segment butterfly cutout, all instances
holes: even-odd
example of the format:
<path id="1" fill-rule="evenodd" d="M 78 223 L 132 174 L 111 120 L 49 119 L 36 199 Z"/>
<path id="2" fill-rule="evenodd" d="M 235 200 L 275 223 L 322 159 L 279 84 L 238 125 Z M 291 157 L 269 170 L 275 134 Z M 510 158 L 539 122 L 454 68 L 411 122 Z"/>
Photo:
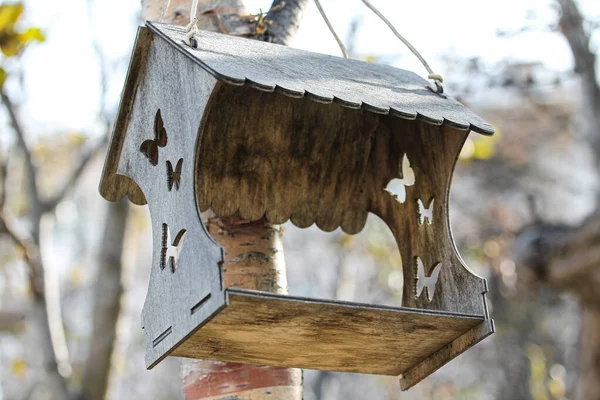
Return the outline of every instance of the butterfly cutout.
<path id="1" fill-rule="evenodd" d="M 432 199 L 430 203 L 429 208 L 425 208 L 425 207 L 421 199 L 418 199 L 417 202 L 418 206 L 419 224 L 423 225 L 426 221 L 429 226 L 433 223 L 433 213 L 434 199 Z"/>
<path id="2" fill-rule="evenodd" d="M 407 155 L 405 153 L 399 165 L 399 169 L 398 173 L 401 178 L 394 178 L 390 181 L 386 187 L 386 191 L 387 191 L 397 200 L 402 203 L 406 200 L 406 187 L 415 185 L 415 175 L 414 171 L 411 167 L 411 165 Z M 394 191 L 395 187 L 401 189 L 401 193 L 395 193 Z"/>
<path id="3" fill-rule="evenodd" d="M 154 128 L 154 139 L 146 140 L 141 144 L 140 150 L 148 159 L 153 166 L 158 165 L 159 157 L 158 150 L 159 152 L 159 147 L 165 147 L 168 141 L 167 134 L 161 114 L 160 108 L 155 115 Z"/>
<path id="4" fill-rule="evenodd" d="M 162 228 L 163 228 L 162 237 L 161 260 L 160 266 L 162 271 L 169 264 L 172 273 L 176 272 L 179 257 L 183 247 L 183 242 L 185 237 L 186 231 L 185 229 L 180 230 L 172 242 L 171 239 L 171 235 L 167 224 L 163 223 Z"/>
<path id="5" fill-rule="evenodd" d="M 416 289 L 415 298 L 419 298 L 421 295 L 424 289 L 426 289 L 428 301 L 431 302 L 435 293 L 436 284 L 438 280 L 439 274 L 441 270 L 442 264 L 441 262 L 436 263 L 433 267 L 433 271 L 428 275 L 426 275 L 425 269 L 422 261 L 419 257 L 415 257 L 416 261 L 417 277 L 415 278 L 416 282 Z"/>
<path id="6" fill-rule="evenodd" d="M 170 161 L 166 160 L 167 172 L 167 182 L 169 191 L 172 191 L 173 185 L 177 191 L 180 187 L 181 175 L 183 159 L 179 159 L 176 165 L 175 169 L 173 169 L 173 166 Z"/>

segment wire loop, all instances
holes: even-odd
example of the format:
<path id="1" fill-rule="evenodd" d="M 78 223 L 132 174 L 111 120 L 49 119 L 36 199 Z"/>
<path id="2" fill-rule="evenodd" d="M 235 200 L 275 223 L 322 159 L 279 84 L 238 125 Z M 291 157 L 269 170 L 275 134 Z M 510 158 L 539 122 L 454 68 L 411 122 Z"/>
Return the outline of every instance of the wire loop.
<path id="1" fill-rule="evenodd" d="M 197 16 L 198 0 L 193 0 L 190 12 L 190 23 L 186 27 L 186 33 L 184 41 L 188 46 L 196 48 L 197 46 L 197 42 L 194 38 L 195 34 L 199 31 L 197 26 L 198 18 Z"/>

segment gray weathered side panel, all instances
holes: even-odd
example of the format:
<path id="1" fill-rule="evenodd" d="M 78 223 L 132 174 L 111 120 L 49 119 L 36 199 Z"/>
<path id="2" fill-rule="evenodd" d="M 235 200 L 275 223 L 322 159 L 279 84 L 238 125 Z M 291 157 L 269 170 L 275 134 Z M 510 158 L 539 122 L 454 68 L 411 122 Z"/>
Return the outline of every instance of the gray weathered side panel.
<path id="1" fill-rule="evenodd" d="M 205 107 L 217 80 L 188 60 L 165 41 L 155 37 L 149 49 L 145 74 L 138 88 L 123 146 L 118 172 L 131 178 L 139 185 L 147 200 L 152 220 L 153 242 L 152 270 L 148 293 L 142 314 L 142 325 L 146 331 L 147 343 L 146 364 L 150 368 L 155 365 L 204 322 L 225 305 L 219 264 L 222 260 L 222 250 L 210 237 L 201 221 L 196 203 L 194 166 L 196 140 Z M 177 247 L 181 251 L 174 273 L 169 261 L 170 254 L 177 255 Z M 168 242 L 164 234 L 164 223 L 170 234 Z M 184 231 L 178 247 L 173 245 L 179 239 L 178 234 Z M 174 174 L 169 177 L 170 168 Z M 167 135 L 165 144 L 163 134 Z"/>

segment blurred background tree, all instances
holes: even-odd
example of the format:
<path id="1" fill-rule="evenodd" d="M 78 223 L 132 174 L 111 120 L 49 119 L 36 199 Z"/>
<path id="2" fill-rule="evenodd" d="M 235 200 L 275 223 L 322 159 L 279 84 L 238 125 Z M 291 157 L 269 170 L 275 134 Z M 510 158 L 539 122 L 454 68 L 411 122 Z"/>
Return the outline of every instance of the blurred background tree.
<path id="1" fill-rule="evenodd" d="M 570 0 L 479 2 L 475 0 L 404 2 L 373 1 L 446 77 L 446 89 L 499 128 L 493 139 L 471 136 L 465 147 L 454 180 L 451 214 L 455 238 L 468 265 L 489 280 L 491 311 L 499 332 L 406 393 L 400 393 L 396 378 L 305 370 L 305 399 L 595 399 L 600 398 L 600 345 L 599 244 L 597 201 L 600 148 L 600 100 L 596 61 L 600 7 L 594 0 Z M 138 320 L 148 282 L 151 244 L 147 209 L 121 203 L 110 205 L 98 197 L 97 188 L 105 145 L 114 118 L 141 7 L 140 1 L 31 0 L 0 3 L 0 83 L 2 102 L 0 122 L 0 397 L 9 399 L 32 398 L 183 398 L 178 360 L 167 359 L 151 372 L 143 367 L 144 336 Z M 402 289 L 402 265 L 391 235 L 380 221 L 371 217 L 363 233 L 355 236 L 286 227 L 285 241 L 290 293 L 399 306 Z M 353 57 L 421 72 L 420 66 L 360 1 L 329 0 L 322 3 Z M 311 3 L 292 46 L 338 54 L 338 49 Z M 271 0 L 245 1 L 249 14 L 269 9 Z M 187 18 L 187 3 L 173 0 L 174 18 Z"/>

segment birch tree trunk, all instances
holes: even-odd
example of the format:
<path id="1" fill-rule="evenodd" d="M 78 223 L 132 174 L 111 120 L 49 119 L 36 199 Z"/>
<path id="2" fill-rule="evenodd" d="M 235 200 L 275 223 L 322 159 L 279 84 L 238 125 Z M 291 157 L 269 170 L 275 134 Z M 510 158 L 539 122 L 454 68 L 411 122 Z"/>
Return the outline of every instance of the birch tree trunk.
<path id="1" fill-rule="evenodd" d="M 224 279 L 225 287 L 252 289 L 276 293 L 287 293 L 287 286 L 282 241 L 282 229 L 262 219 L 257 221 L 246 221 L 239 218 L 218 218 L 208 212 L 203 217 L 212 236 L 225 250 Z M 195 360 L 185 360 L 182 365 L 182 375 L 186 400 L 228 399 L 253 400 L 273 399 L 282 400 L 302 400 L 302 371 L 297 369 Z M 219 14 L 246 14 L 242 1 L 236 0 L 204 1 L 200 0 L 198 11 L 198 25 L 201 30 L 223 31 Z M 172 0 L 163 21 L 183 25 L 189 23 L 189 14 L 190 0 Z M 164 0 L 142 0 L 143 17 L 148 20 L 158 20 L 162 12 Z M 307 1 L 294 2 L 295 10 L 289 8 L 281 20 L 274 23 L 281 29 L 286 19 L 297 25 L 303 8 L 299 4 L 306 5 Z M 279 43 L 286 43 L 296 29 L 291 27 Z"/>

